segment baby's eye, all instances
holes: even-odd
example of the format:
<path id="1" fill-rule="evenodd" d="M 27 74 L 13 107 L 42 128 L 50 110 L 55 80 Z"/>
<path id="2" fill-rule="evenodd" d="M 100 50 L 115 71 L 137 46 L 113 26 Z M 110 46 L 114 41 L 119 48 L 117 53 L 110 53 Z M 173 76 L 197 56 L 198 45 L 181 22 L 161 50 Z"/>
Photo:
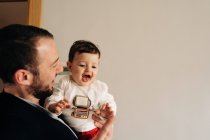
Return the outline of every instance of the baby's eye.
<path id="1" fill-rule="evenodd" d="M 86 67 L 86 65 L 85 64 L 81 64 L 78 66 L 82 67 Z"/>
<path id="2" fill-rule="evenodd" d="M 94 67 L 94 69 L 98 67 L 94 66 L 92 66 L 93 69 Z"/>

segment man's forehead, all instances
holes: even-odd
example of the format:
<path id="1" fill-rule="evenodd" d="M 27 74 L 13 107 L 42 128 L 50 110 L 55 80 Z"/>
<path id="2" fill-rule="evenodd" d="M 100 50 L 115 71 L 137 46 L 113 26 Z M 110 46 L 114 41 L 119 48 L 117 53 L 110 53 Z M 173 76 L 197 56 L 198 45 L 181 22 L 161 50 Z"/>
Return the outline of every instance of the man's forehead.
<path id="1" fill-rule="evenodd" d="M 49 66 L 53 65 L 55 63 L 59 60 L 58 54 L 55 42 L 53 39 L 49 38 L 43 38 L 39 40 L 37 46 L 38 56 L 38 60 L 39 58 L 40 63 L 45 62 L 47 61 Z"/>

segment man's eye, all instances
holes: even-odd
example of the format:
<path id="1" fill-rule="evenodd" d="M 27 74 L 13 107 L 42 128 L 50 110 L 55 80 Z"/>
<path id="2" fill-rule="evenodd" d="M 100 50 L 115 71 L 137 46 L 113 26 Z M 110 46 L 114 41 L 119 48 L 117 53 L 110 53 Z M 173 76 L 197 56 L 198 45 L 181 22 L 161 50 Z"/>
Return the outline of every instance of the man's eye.
<path id="1" fill-rule="evenodd" d="M 54 65 L 50 68 L 54 68 L 53 69 L 57 67 L 57 65 Z"/>

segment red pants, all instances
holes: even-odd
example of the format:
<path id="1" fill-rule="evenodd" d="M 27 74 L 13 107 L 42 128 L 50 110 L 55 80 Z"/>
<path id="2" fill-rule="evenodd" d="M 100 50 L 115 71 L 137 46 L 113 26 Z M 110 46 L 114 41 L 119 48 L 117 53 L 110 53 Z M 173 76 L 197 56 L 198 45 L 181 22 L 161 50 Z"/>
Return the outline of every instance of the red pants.
<path id="1" fill-rule="evenodd" d="M 99 128 L 95 128 L 95 129 L 89 131 L 83 132 L 79 132 L 77 133 L 79 140 L 90 140 L 96 136 L 99 130 Z"/>

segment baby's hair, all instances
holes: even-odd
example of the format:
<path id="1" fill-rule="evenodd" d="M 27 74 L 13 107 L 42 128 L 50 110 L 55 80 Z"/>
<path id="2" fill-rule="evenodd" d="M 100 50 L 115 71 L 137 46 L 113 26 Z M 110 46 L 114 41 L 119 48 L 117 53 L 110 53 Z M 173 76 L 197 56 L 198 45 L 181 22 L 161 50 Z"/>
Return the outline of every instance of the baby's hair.
<path id="1" fill-rule="evenodd" d="M 77 40 L 79 41 L 75 41 L 72 45 L 69 52 L 69 56 L 68 58 L 70 62 L 72 62 L 76 53 L 80 53 L 78 54 L 85 53 L 97 54 L 99 55 L 99 59 L 101 54 L 100 51 L 97 46 L 93 43 L 89 41 L 83 40 Z"/>

